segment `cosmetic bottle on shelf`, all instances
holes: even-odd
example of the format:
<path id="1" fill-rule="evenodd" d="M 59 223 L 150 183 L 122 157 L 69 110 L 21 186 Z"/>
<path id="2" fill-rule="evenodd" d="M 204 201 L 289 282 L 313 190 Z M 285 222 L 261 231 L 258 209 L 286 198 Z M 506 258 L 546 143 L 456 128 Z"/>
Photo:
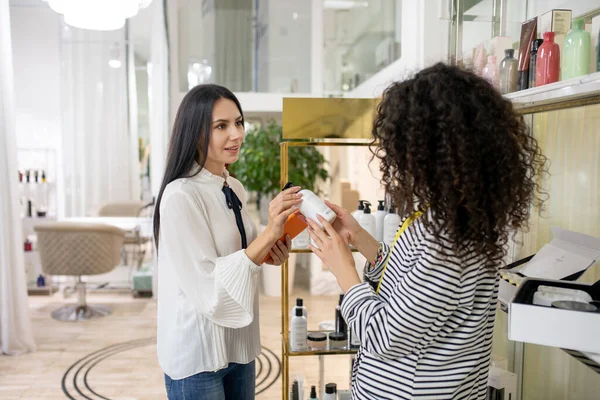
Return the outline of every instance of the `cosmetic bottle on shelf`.
<path id="1" fill-rule="evenodd" d="M 555 32 L 544 32 L 544 40 L 538 51 L 536 70 L 536 86 L 541 86 L 559 81 L 560 73 L 560 49 L 558 44 L 554 42 Z"/>
<path id="2" fill-rule="evenodd" d="M 530 56 L 529 82 L 529 87 L 536 87 L 536 69 L 538 53 L 539 48 L 543 42 L 543 39 L 534 39 L 532 42 Z"/>
<path id="3" fill-rule="evenodd" d="M 498 88 L 499 86 L 498 77 L 499 79 L 499 73 L 497 63 L 497 57 L 492 55 L 487 58 L 488 61 L 486 65 L 483 70 L 483 78 L 489 81 L 494 87 Z"/>
<path id="4" fill-rule="evenodd" d="M 502 94 L 506 94 L 514 92 L 517 90 L 517 73 L 518 63 L 514 55 L 514 49 L 506 49 L 504 52 L 505 56 L 500 65 L 499 73 L 499 77 L 500 89 Z"/>
<path id="5" fill-rule="evenodd" d="M 566 80 L 580 76 L 589 74 L 590 59 L 591 53 L 591 37 L 590 33 L 584 30 L 584 19 L 575 19 L 572 24 L 572 28 L 567 35 L 564 42 L 564 46 L 561 63 L 561 80 Z"/>

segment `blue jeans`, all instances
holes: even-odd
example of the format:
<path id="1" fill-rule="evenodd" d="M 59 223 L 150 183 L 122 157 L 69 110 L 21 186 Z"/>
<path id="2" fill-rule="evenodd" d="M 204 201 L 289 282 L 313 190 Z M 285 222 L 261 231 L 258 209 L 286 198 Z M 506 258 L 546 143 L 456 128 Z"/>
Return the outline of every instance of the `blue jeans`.
<path id="1" fill-rule="evenodd" d="M 225 368 L 215 372 L 202 372 L 192 376 L 179 380 L 173 380 L 165 374 L 165 382 L 167 394 L 169 400 L 251 400 L 255 398 L 255 360 L 248 364 L 241 364 L 231 363 Z"/>

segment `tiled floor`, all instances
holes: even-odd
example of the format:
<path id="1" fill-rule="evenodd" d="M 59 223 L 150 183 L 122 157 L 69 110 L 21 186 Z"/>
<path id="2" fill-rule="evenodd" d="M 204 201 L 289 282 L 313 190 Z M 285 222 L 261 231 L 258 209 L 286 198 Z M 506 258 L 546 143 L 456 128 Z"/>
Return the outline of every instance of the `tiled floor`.
<path id="1" fill-rule="evenodd" d="M 0 399 L 67 399 L 61 388 L 61 381 L 66 371 L 77 361 L 82 360 L 69 374 L 65 380 L 66 390 L 76 399 L 87 398 L 77 392 L 74 386 L 74 380 L 80 391 L 90 398 L 98 398 L 86 388 L 84 378 L 92 390 L 106 398 L 115 399 L 165 399 L 163 376 L 156 359 L 155 333 L 156 329 L 156 303 L 149 299 L 135 299 L 129 294 L 122 293 L 100 294 L 93 293 L 88 296 L 88 302 L 109 305 L 114 310 L 111 315 L 102 319 L 76 323 L 59 322 L 50 318 L 50 311 L 75 298 L 63 299 L 61 293 L 50 297 L 30 296 L 30 312 L 38 348 L 37 352 L 16 357 L 0 356 Z M 280 298 L 261 297 L 261 328 L 262 344 L 281 358 L 280 336 L 281 316 Z M 337 297 L 311 297 L 303 296 L 309 312 L 309 329 L 317 329 L 320 321 L 333 319 Z M 337 382 L 340 388 L 348 388 L 349 356 L 326 357 L 326 382 Z M 312 385 L 316 385 L 318 377 L 318 360 L 314 357 L 298 357 L 291 360 L 291 376 L 304 375 L 306 391 Z M 258 396 L 258 400 L 281 399 L 281 378 L 279 377 L 268 389 Z M 114 353 L 107 350 L 94 355 L 90 354 L 107 347 L 142 339 L 129 347 L 124 344 L 114 349 Z M 276 359 L 271 355 L 272 367 L 276 369 Z"/>

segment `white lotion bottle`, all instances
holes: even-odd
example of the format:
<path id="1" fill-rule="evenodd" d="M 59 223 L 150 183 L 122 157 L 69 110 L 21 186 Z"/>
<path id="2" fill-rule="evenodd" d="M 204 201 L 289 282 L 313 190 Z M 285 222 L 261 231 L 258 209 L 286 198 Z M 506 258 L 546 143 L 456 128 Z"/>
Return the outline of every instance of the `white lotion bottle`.
<path id="1" fill-rule="evenodd" d="M 330 223 L 333 223 L 337 216 L 334 211 L 329 208 L 318 196 L 311 191 L 307 190 L 302 190 L 298 193 L 302 194 L 302 202 L 299 207 L 300 213 L 305 217 L 314 221 L 322 229 L 324 228 L 318 218 L 320 216 Z M 318 249 L 318 246 L 310 239 L 310 244 Z"/>
<path id="2" fill-rule="evenodd" d="M 364 213 L 359 216 L 358 221 L 362 228 L 366 230 L 371 236 L 376 237 L 376 220 L 375 215 L 371 214 L 370 203 L 368 202 L 364 202 Z"/>
<path id="3" fill-rule="evenodd" d="M 292 309 L 292 318 L 296 315 L 296 311 L 297 309 L 301 309 L 302 311 L 302 316 L 306 317 L 305 318 L 309 317 L 307 315 L 307 310 L 305 306 L 303 304 L 303 299 L 301 298 L 297 298 L 296 300 L 296 304 Z"/>
<path id="4" fill-rule="evenodd" d="M 401 219 L 396 210 L 393 206 L 390 209 L 390 213 L 386 215 L 384 219 L 383 238 L 383 242 L 388 245 L 391 246 L 394 240 L 396 234 L 401 222 Z"/>
<path id="5" fill-rule="evenodd" d="M 375 237 L 378 242 L 382 242 L 383 240 L 384 219 L 387 214 L 384 204 L 386 202 L 383 200 L 378 200 L 378 207 L 375 213 L 376 227 L 376 233 Z"/>
<path id="6" fill-rule="evenodd" d="M 292 351 L 304 351 L 308 349 L 307 342 L 307 337 L 308 333 L 307 326 L 307 319 L 303 315 L 303 310 L 300 308 L 296 308 L 295 314 L 292 319 L 291 323 L 290 346 Z"/>
<path id="7" fill-rule="evenodd" d="M 359 200 L 359 202 L 358 209 L 352 213 L 353 217 L 357 220 L 364 212 L 364 205 L 365 201 L 363 200 Z"/>

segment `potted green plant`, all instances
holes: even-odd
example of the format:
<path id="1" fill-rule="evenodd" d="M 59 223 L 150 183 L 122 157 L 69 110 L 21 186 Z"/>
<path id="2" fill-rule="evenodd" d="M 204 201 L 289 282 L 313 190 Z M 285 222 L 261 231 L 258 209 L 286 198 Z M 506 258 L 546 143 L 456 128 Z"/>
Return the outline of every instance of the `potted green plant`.
<path id="1" fill-rule="evenodd" d="M 240 152 L 239 160 L 230 166 L 230 172 L 243 183 L 246 190 L 257 193 L 260 205 L 262 197 L 264 205 L 268 201 L 281 189 L 280 174 L 280 144 L 282 140 L 282 127 L 274 121 L 270 121 L 265 125 L 247 132 L 245 140 Z M 289 180 L 301 187 L 318 193 L 316 186 L 318 179 L 325 180 L 329 177 L 328 171 L 324 168 L 326 161 L 322 154 L 314 147 L 294 147 L 290 149 L 288 162 Z M 266 225 L 264 207 L 262 207 L 261 222 Z"/>

